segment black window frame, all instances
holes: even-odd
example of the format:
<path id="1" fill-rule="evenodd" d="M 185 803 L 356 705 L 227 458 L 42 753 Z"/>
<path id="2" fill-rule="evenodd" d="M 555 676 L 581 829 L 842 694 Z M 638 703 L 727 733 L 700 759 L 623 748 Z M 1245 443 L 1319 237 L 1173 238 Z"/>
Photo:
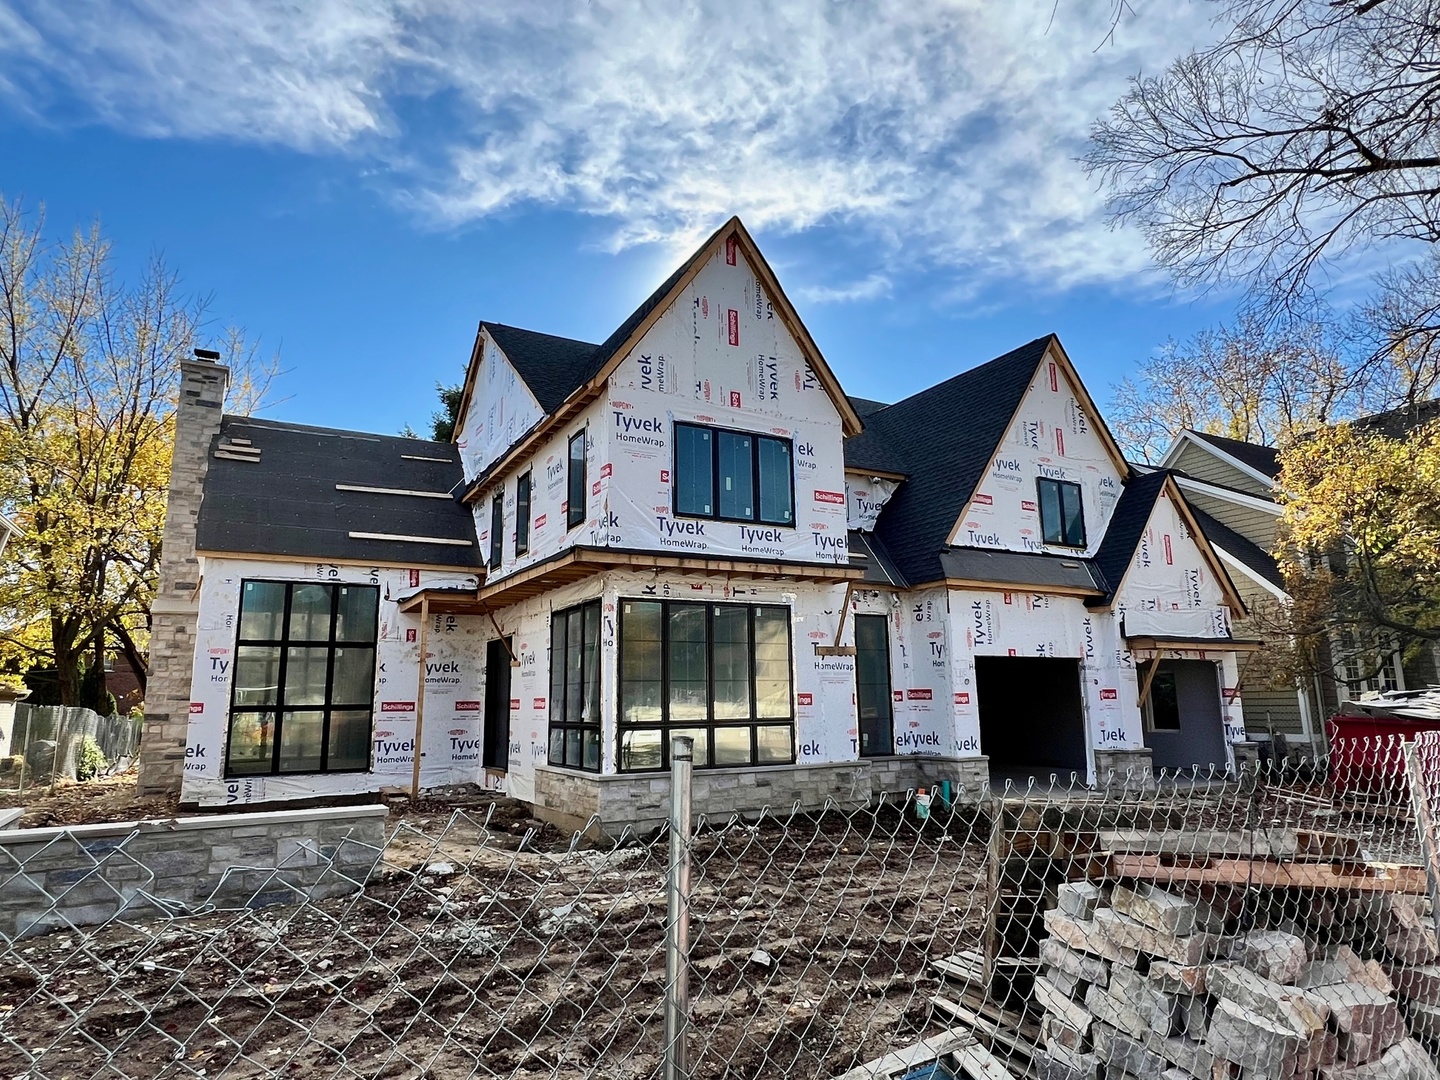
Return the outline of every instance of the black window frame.
<path id="1" fill-rule="evenodd" d="M 588 429 L 583 428 L 568 439 L 567 450 L 567 501 L 566 508 L 567 532 L 584 523 L 587 517 L 588 491 L 588 465 L 587 461 L 588 449 Z M 575 446 L 577 439 L 582 444 L 578 471 L 576 467 Z M 577 471 L 579 497 L 577 500 Z"/>
<path id="2" fill-rule="evenodd" d="M 515 553 L 517 557 L 528 553 L 531 521 L 532 479 L 532 471 L 528 470 L 516 480 L 516 520 Z"/>
<path id="3" fill-rule="evenodd" d="M 706 754 L 695 753 L 694 769 L 755 768 L 786 767 L 797 763 L 799 746 L 796 734 L 796 668 L 794 648 L 794 610 L 783 604 L 722 603 L 650 596 L 627 596 L 618 600 L 616 633 L 615 758 L 617 772 L 638 774 L 662 772 L 670 768 L 671 732 L 704 729 L 707 741 Z M 661 721 L 629 723 L 624 720 L 624 610 L 626 602 L 661 604 Z M 669 610 L 672 604 L 706 607 L 706 673 L 707 717 L 703 720 L 670 720 L 670 625 Z M 748 612 L 750 716 L 741 720 L 715 719 L 714 612 L 720 608 L 745 608 Z M 786 717 L 759 717 L 755 649 L 755 613 L 762 608 L 785 613 L 788 688 Z M 647 767 L 625 767 L 622 750 L 623 732 L 658 729 L 661 733 L 661 764 Z M 750 763 L 714 763 L 714 734 L 717 729 L 750 729 Z M 758 761 L 757 728 L 789 726 L 791 754 L 787 761 Z"/>
<path id="4" fill-rule="evenodd" d="M 895 756 L 895 716 L 894 712 L 892 658 L 890 642 L 890 624 L 888 616 L 866 613 L 860 613 L 853 616 L 855 645 L 856 649 L 855 662 L 856 685 L 855 700 L 856 735 L 855 746 L 857 754 L 860 758 Z M 865 674 L 862 668 L 862 653 L 860 649 L 861 627 L 873 627 L 878 625 L 882 628 L 884 646 L 883 656 L 885 723 L 889 733 L 888 744 L 883 748 L 872 748 L 867 751 L 864 745 L 864 731 L 865 719 L 862 715 L 863 703 L 861 689 Z"/>
<path id="5" fill-rule="evenodd" d="M 1040 521 L 1040 531 L 1042 543 L 1046 545 L 1082 549 L 1088 547 L 1082 485 L 1077 482 L 1047 477 L 1038 477 L 1036 481 L 1037 503 L 1037 511 Z M 1050 540 L 1046 529 L 1044 488 L 1046 484 L 1056 487 L 1056 501 L 1061 517 L 1059 532 L 1061 539 L 1057 541 Z M 1067 532 L 1064 507 L 1064 491 L 1068 488 L 1074 490 L 1076 503 L 1079 510 L 1080 534 L 1077 542 L 1072 542 L 1072 538 Z"/>
<path id="6" fill-rule="evenodd" d="M 676 518 L 722 521 L 794 529 L 797 523 L 794 440 L 786 437 L 736 428 L 721 427 L 684 421 L 676 421 L 671 460 L 671 511 Z M 681 512 L 678 507 L 680 490 L 679 431 L 684 428 L 711 432 L 711 487 L 713 512 L 708 514 Z M 752 439 L 751 479 L 753 496 L 753 515 L 749 517 L 722 515 L 720 511 L 720 434 L 740 435 Z M 761 516 L 761 461 L 760 444 L 763 440 L 784 445 L 790 463 L 789 478 L 789 520 L 771 520 Z"/>
<path id="7" fill-rule="evenodd" d="M 490 548 L 487 564 L 489 571 L 499 570 L 503 563 L 503 535 L 504 531 L 503 486 L 493 496 L 491 507 L 490 538 Z"/>
<path id="8" fill-rule="evenodd" d="M 363 583 L 252 578 L 240 581 L 240 603 L 236 620 L 235 652 L 232 656 L 230 706 L 227 717 L 224 774 L 226 780 L 273 776 L 338 775 L 373 771 L 375 714 L 375 680 L 379 632 L 379 586 Z M 281 770 L 280 761 L 286 712 L 322 712 L 320 768 L 311 770 Z M 270 713 L 274 720 L 269 771 L 233 770 L 231 762 L 236 711 L 242 714 Z M 321 648 L 327 648 L 325 700 L 323 704 L 286 705 L 285 697 L 289 652 L 292 648 Z M 272 704 L 237 704 L 236 697 L 239 689 L 237 666 L 241 647 L 278 649 L 276 701 Z M 338 712 L 363 712 L 369 713 L 366 763 L 353 768 L 328 768 L 332 714 Z M 252 584 L 285 586 L 280 638 L 243 638 L 245 587 Z M 294 591 L 298 587 L 322 587 L 330 590 L 330 620 L 326 640 L 292 637 L 290 628 Z M 368 685 L 370 694 L 362 703 L 338 703 L 333 700 L 336 649 L 368 649 L 370 657 Z M 368 640 L 337 641 L 341 588 L 367 590 L 375 594 L 375 621 Z"/>
<path id="9" fill-rule="evenodd" d="M 600 629 L 601 623 L 599 598 L 551 613 L 550 679 L 546 761 L 549 766 L 599 774 L 603 765 L 603 688 L 602 684 L 604 661 Z M 585 615 L 588 610 L 595 613 L 596 636 L 593 653 L 597 674 L 597 690 L 594 721 L 567 721 L 568 679 L 563 676 L 567 669 L 568 633 L 561 639 L 567 643 L 566 653 L 557 657 L 554 646 L 557 620 L 568 619 L 579 619 L 581 626 L 581 688 L 582 698 L 591 673 L 585 665 L 586 643 L 584 636 Z M 579 763 L 572 764 L 567 761 L 568 733 L 573 730 L 579 732 Z M 597 750 L 595 765 L 584 765 L 584 750 L 587 732 L 594 733 Z M 555 734 L 561 733 L 561 760 L 555 760 Z M 558 698 L 555 692 L 557 684 L 564 691 Z M 557 661 L 561 675 L 557 683 Z"/>

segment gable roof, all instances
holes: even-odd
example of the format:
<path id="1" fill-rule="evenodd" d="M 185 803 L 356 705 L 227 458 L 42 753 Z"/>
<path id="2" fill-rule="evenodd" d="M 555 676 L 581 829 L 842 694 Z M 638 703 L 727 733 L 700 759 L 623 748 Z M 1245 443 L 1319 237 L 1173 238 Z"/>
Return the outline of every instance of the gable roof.
<path id="1" fill-rule="evenodd" d="M 196 548 L 200 551 L 477 569 L 481 566 L 473 515 L 453 494 L 463 483 L 462 467 L 453 444 L 294 424 L 242 416 L 225 416 L 211 449 L 196 526 Z M 356 534 L 436 539 L 431 543 L 364 537 Z"/>
<path id="2" fill-rule="evenodd" d="M 1202 432 L 1187 428 L 1184 434 L 1206 444 L 1272 481 L 1277 477 L 1279 472 L 1278 449 L 1274 447 Z"/>
<path id="3" fill-rule="evenodd" d="M 851 395 L 846 395 L 859 416 L 863 419 L 881 410 L 890 407 L 885 403 L 870 399 L 862 398 Z"/>
<path id="4" fill-rule="evenodd" d="M 1287 589 L 1276 559 L 1255 543 L 1198 508 L 1191 505 L 1191 511 L 1204 534 L 1213 546 L 1224 551 L 1242 564 L 1256 575 L 1283 592 Z"/>
<path id="5" fill-rule="evenodd" d="M 731 217 L 681 264 L 597 347 L 580 341 L 503 327 L 528 358 L 515 364 L 526 364 L 542 387 L 537 387 L 522 370 L 521 374 L 547 416 L 472 484 L 466 498 L 473 497 L 495 473 L 504 471 L 515 457 L 589 400 L 676 297 L 714 255 L 733 240 L 771 299 L 776 314 L 795 339 L 809 367 L 832 400 L 846 435 L 857 434 L 864 428 L 859 415 L 844 392 L 757 246 L 738 217 Z M 503 324 L 480 323 L 460 407 L 462 416 L 468 405 L 480 352 L 479 340 L 489 327 Z"/>
<path id="6" fill-rule="evenodd" d="M 1440 398 L 1417 402 L 1384 412 L 1358 418 L 1352 422 L 1352 427 L 1369 434 L 1379 434 L 1391 438 L 1399 438 L 1420 426 L 1440 418 Z"/>
<path id="7" fill-rule="evenodd" d="M 1190 506 L 1169 472 L 1160 469 L 1131 478 L 1127 483 L 1113 511 L 1103 539 L 1092 560 L 1108 591 L 1103 605 L 1113 603 L 1122 585 L 1157 501 L 1163 492 L 1171 499 L 1180 515 L 1188 524 L 1195 543 L 1220 585 L 1228 603 L 1237 616 L 1244 616 L 1246 608 L 1228 572 L 1216 554 Z"/>

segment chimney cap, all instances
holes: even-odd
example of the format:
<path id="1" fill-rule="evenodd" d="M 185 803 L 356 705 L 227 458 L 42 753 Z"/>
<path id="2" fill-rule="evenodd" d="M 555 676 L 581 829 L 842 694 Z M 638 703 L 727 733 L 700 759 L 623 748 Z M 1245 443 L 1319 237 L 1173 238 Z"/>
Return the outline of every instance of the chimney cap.
<path id="1" fill-rule="evenodd" d="M 197 347 L 193 349 L 194 356 L 198 359 L 207 361 L 216 362 L 220 359 L 220 354 L 217 350 L 205 349 Z"/>

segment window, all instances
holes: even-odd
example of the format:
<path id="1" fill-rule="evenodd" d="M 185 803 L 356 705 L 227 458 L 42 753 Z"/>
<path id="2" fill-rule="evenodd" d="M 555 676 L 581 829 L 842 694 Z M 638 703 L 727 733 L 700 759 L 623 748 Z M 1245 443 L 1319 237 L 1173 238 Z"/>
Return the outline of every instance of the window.
<path id="1" fill-rule="evenodd" d="M 515 549 L 517 557 L 528 552 L 528 544 L 531 519 L 530 503 L 531 497 L 531 472 L 526 472 L 517 481 L 516 510 L 516 530 Z"/>
<path id="2" fill-rule="evenodd" d="M 600 708 L 599 643 L 600 609 L 598 600 L 553 615 L 550 660 L 550 713 L 548 762 L 553 765 L 596 771 L 600 768 Z"/>
<path id="3" fill-rule="evenodd" d="M 1402 675 L 1400 669 L 1400 656 L 1387 639 L 1381 638 L 1373 649 L 1368 650 L 1360 648 L 1353 630 L 1345 629 L 1339 633 L 1340 679 L 1349 695 L 1358 698 L 1367 693 L 1393 692 L 1402 688 Z"/>
<path id="4" fill-rule="evenodd" d="M 228 776 L 357 771 L 369 769 L 374 690 L 375 649 L 379 590 L 375 586 L 247 581 L 242 584 L 226 764 Z"/>
<path id="5" fill-rule="evenodd" d="M 1153 677 L 1146 702 L 1146 714 L 1150 730 L 1177 732 L 1181 729 L 1176 674 L 1170 670 L 1160 670 Z"/>
<path id="6" fill-rule="evenodd" d="M 790 610 L 786 607 L 651 600 L 621 600 L 619 667 L 618 761 L 620 770 L 653 770 L 668 767 L 672 736 L 693 736 L 695 767 L 789 764 L 795 760 L 791 682 Z"/>
<path id="7" fill-rule="evenodd" d="M 567 529 L 572 529 L 586 520 L 587 493 L 586 458 L 586 433 L 583 429 L 569 440 L 568 488 L 567 499 Z"/>
<path id="8" fill-rule="evenodd" d="M 856 696 L 860 757 L 894 754 L 892 699 L 887 619 L 882 615 L 855 615 L 854 620 L 856 655 Z"/>
<path id="9" fill-rule="evenodd" d="M 503 489 L 493 497 L 491 511 L 489 569 L 496 570 L 502 565 L 503 547 L 504 517 L 503 512 Z"/>
<path id="10" fill-rule="evenodd" d="M 788 439 L 679 423 L 675 424 L 674 507 L 675 515 L 788 526 L 794 525 L 792 445 Z"/>
<path id="11" fill-rule="evenodd" d="M 1043 540 L 1045 544 L 1082 548 L 1086 546 L 1084 520 L 1080 484 L 1071 482 L 1041 478 L 1037 480 L 1038 498 Z"/>

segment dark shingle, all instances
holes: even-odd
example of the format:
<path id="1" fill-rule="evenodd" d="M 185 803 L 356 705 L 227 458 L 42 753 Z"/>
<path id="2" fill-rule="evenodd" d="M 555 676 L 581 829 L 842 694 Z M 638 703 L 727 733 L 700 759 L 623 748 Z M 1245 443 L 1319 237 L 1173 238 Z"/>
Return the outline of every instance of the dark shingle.
<path id="1" fill-rule="evenodd" d="M 887 585 L 902 588 L 909 586 L 882 546 L 874 537 L 859 530 L 849 530 L 848 537 L 851 567 L 863 568 L 865 572 L 863 583 Z"/>
<path id="2" fill-rule="evenodd" d="M 943 576 L 939 558 L 949 534 L 1002 441 L 1013 416 L 1054 336 L 1050 334 L 865 417 L 866 431 L 845 441 L 845 467 L 858 471 L 873 470 L 907 474 L 880 516 L 875 534 L 909 582 L 917 584 L 938 580 Z"/>
<path id="3" fill-rule="evenodd" d="M 1104 537 L 1092 560 L 1109 595 L 1113 597 L 1123 578 L 1151 516 L 1155 502 L 1169 475 L 1165 470 L 1158 470 L 1133 478 L 1126 484 L 1109 520 Z"/>
<path id="4" fill-rule="evenodd" d="M 1353 426 L 1359 431 L 1371 434 L 1380 434 L 1390 438 L 1402 437 L 1422 425 L 1440 418 L 1440 399 L 1430 399 L 1384 412 L 1360 418 L 1353 422 Z"/>
<path id="5" fill-rule="evenodd" d="M 593 362 L 597 347 L 593 344 L 491 322 L 482 322 L 481 326 L 486 329 L 523 380 L 546 415 L 553 413 L 575 389 L 587 382 L 593 373 Z"/>
<path id="6" fill-rule="evenodd" d="M 1056 555 L 952 547 L 941 554 L 940 561 L 947 577 L 965 580 L 992 583 L 998 586 L 1046 586 L 1082 590 L 1105 590 L 1104 582 L 1097 580 L 1097 573 L 1089 559 Z"/>
<path id="7" fill-rule="evenodd" d="M 1191 430 L 1192 434 L 1253 469 L 1272 479 L 1279 475 L 1278 449 L 1273 447 Z"/>
<path id="8" fill-rule="evenodd" d="M 462 483 L 462 467 L 453 444 L 299 425 L 239 416 L 226 416 L 212 448 L 196 530 L 197 550 L 274 555 L 311 559 L 347 559 L 399 565 L 427 564 L 473 569 L 481 565 L 472 512 L 452 497 L 445 499 L 336 490 L 335 484 L 453 493 Z M 247 439 L 260 454 L 257 462 L 214 457 L 214 447 L 231 439 Z M 351 531 L 468 541 L 465 546 L 354 539 Z"/>
<path id="9" fill-rule="evenodd" d="M 1205 536 L 1213 546 L 1221 548 L 1271 584 L 1282 590 L 1286 588 L 1283 576 L 1274 557 L 1250 540 L 1191 504 L 1190 509 Z"/>
<path id="10" fill-rule="evenodd" d="M 888 404 L 870 399 L 862 398 L 847 394 L 848 399 L 858 415 L 864 418 L 883 409 L 887 408 Z"/>

